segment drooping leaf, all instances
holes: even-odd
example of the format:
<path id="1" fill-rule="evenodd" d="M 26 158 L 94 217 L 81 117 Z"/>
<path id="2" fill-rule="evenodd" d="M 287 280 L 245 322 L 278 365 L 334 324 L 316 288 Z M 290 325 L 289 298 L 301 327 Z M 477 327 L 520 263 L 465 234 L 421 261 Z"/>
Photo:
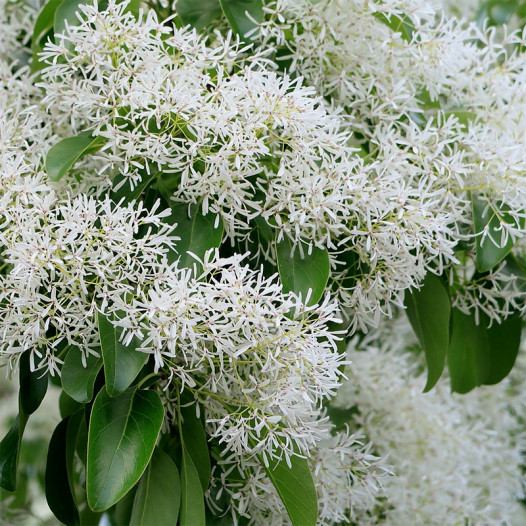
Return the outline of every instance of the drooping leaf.
<path id="1" fill-rule="evenodd" d="M 219 0 L 221 8 L 233 31 L 243 38 L 259 24 L 264 21 L 263 0 Z M 251 32 L 251 37 L 254 35 Z"/>
<path id="2" fill-rule="evenodd" d="M 181 416 L 183 420 L 182 431 L 185 447 L 187 452 L 191 458 L 199 476 L 203 490 L 205 492 L 209 484 L 211 468 L 210 459 L 206 436 L 201 420 L 196 416 L 195 405 L 188 407 L 181 407 Z"/>
<path id="3" fill-rule="evenodd" d="M 19 404 L 22 411 L 28 416 L 38 409 L 47 392 L 48 382 L 48 374 L 42 371 L 31 371 L 30 366 L 30 353 L 26 352 L 22 354 L 20 361 L 19 380 Z"/>
<path id="4" fill-rule="evenodd" d="M 136 340 L 132 340 L 129 346 L 125 346 L 119 340 L 122 333 L 122 329 L 113 325 L 109 318 L 99 312 L 98 315 L 98 324 L 106 383 L 107 392 L 112 396 L 117 396 L 124 392 L 131 384 L 137 376 L 148 358 L 147 354 L 136 350 Z"/>
<path id="5" fill-rule="evenodd" d="M 291 291 L 298 295 L 301 295 L 303 301 L 306 300 L 309 289 L 312 291 L 308 303 L 310 305 L 317 303 L 322 297 L 329 277 L 330 269 L 329 257 L 327 251 L 314 247 L 311 254 L 305 253 L 303 259 L 297 247 L 292 254 L 292 244 L 287 238 L 276 245 L 278 269 L 283 287 L 286 292 Z"/>
<path id="6" fill-rule="evenodd" d="M 20 447 L 23 434 L 28 417 L 22 412 L 20 412 L 9 431 L 0 443 L 0 487 L 13 493 L 16 489 L 17 475 L 17 470 L 20 451 Z"/>
<path id="7" fill-rule="evenodd" d="M 121 499 L 139 479 L 149 463 L 163 421 L 164 411 L 161 399 L 156 392 L 136 390 L 131 388 L 119 396 L 112 398 L 103 387 L 95 399 L 91 413 L 88 438 L 86 485 L 88 504 L 93 511 L 104 511 Z"/>
<path id="8" fill-rule="evenodd" d="M 432 273 L 428 273 L 420 289 L 406 293 L 405 300 L 406 311 L 413 329 L 425 353 L 428 373 L 424 392 L 429 391 L 436 383 L 440 377 L 444 368 L 449 345 L 450 299 L 445 287 L 440 279 Z"/>
<path id="9" fill-rule="evenodd" d="M 67 446 L 67 434 L 68 426 L 71 416 L 68 416 L 58 424 L 50 440 L 47 458 L 45 476 L 45 487 L 46 499 L 50 509 L 59 520 L 68 526 L 80 524 L 79 514 L 71 488 L 73 488 L 68 475 L 72 472 L 71 465 L 68 469 Z"/>
<path id="10" fill-rule="evenodd" d="M 181 497 L 180 520 L 180 526 L 205 526 L 205 516 L 204 495 L 198 472 L 190 456 L 183 446 L 182 457 L 181 484 Z"/>
<path id="11" fill-rule="evenodd" d="M 453 392 L 465 393 L 480 385 L 485 384 L 491 385 L 497 383 L 507 376 L 514 364 L 519 349 L 522 326 L 522 320 L 518 317 L 508 318 L 500 324 L 494 323 L 489 329 L 487 325 L 489 320 L 485 315 L 481 315 L 480 325 L 476 325 L 474 314 L 467 315 L 455 308 L 452 311 L 452 329 L 450 345 L 448 356 L 448 364 L 451 380 L 451 388 Z"/>
<path id="12" fill-rule="evenodd" d="M 86 367 L 83 366 L 81 352 L 71 348 L 66 357 L 61 372 L 62 387 L 67 394 L 76 401 L 80 403 L 87 403 L 93 398 L 95 380 L 103 364 L 103 359 L 94 355 L 89 355 L 86 360 Z"/>
<path id="13" fill-rule="evenodd" d="M 221 16 L 222 11 L 218 0 L 178 0 L 177 5 L 177 12 L 184 24 L 188 24 L 195 28 L 198 32 L 203 29 L 210 23 Z"/>
<path id="14" fill-rule="evenodd" d="M 521 228 L 525 227 L 523 219 L 520 225 L 517 225 L 514 217 L 509 214 L 510 208 L 500 203 L 491 202 L 473 193 L 471 201 L 476 238 L 476 264 L 477 268 L 480 272 L 484 272 L 488 271 L 497 265 L 513 248 L 514 242 L 509 235 L 505 244 L 501 244 L 502 225 L 507 223 Z M 487 232 L 487 235 L 483 236 L 482 232 Z"/>
<path id="15" fill-rule="evenodd" d="M 85 131 L 76 136 L 63 139 L 52 147 L 47 154 L 45 162 L 47 173 L 52 180 L 57 181 L 61 179 L 74 165 L 81 157 L 98 150 L 104 144 L 105 139 L 99 136 L 92 137 L 92 131 Z"/>
<path id="16" fill-rule="evenodd" d="M 156 448 L 149 465 L 142 477 L 134 501 L 129 526 L 172 526 L 177 523 L 181 499 L 181 487 L 179 473 L 175 464 L 171 458 L 161 450 Z"/>
<path id="17" fill-rule="evenodd" d="M 172 212 L 168 220 L 172 223 L 177 223 L 174 233 L 181 238 L 177 243 L 177 254 L 172 257 L 173 260 L 180 256 L 179 267 L 191 268 L 196 264 L 199 270 L 200 265 L 188 252 L 195 254 L 198 258 L 202 259 L 206 251 L 220 245 L 223 237 L 223 223 L 219 219 L 219 224 L 215 228 L 216 216 L 212 214 L 203 215 L 197 206 L 189 206 L 185 204 L 179 204 L 172 207 Z"/>
<path id="18" fill-rule="evenodd" d="M 262 463 L 269 478 L 276 489 L 286 509 L 293 526 L 316 526 L 318 515 L 318 506 L 316 490 L 312 476 L 306 459 L 295 456 L 290 457 L 291 467 L 289 468 L 285 460 L 278 461 L 270 460 L 268 468 Z"/>

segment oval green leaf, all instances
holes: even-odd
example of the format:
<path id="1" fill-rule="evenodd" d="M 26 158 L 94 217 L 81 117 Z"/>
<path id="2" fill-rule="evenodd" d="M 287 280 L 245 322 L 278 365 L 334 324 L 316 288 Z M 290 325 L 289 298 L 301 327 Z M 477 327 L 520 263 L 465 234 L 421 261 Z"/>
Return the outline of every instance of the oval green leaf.
<path id="1" fill-rule="evenodd" d="M 178 0 L 177 5 L 177 12 L 182 21 L 186 25 L 190 25 L 198 31 L 202 30 L 210 23 L 221 16 L 221 8 L 218 0 Z"/>
<path id="2" fill-rule="evenodd" d="M 103 387 L 95 399 L 91 413 L 88 438 L 86 485 L 88 504 L 93 511 L 104 511 L 120 500 L 133 486 L 139 479 L 149 463 L 160 431 L 164 416 L 164 410 L 160 397 L 156 392 L 130 389 L 117 397 L 111 397 Z"/>
<path id="3" fill-rule="evenodd" d="M 250 31 L 257 27 L 257 24 L 263 22 L 264 18 L 263 4 L 262 0 L 219 0 L 221 8 L 233 31 L 243 38 Z"/>
<path id="4" fill-rule="evenodd" d="M 407 314 L 413 329 L 425 353 L 428 374 L 424 392 L 428 392 L 436 383 L 442 374 L 445 365 L 449 344 L 450 299 L 446 289 L 439 277 L 428 272 L 420 289 L 406 293 L 404 302 Z"/>
<path id="5" fill-rule="evenodd" d="M 30 366 L 30 352 L 26 352 L 21 355 L 19 375 L 19 404 L 22 411 L 28 416 L 38 409 L 46 394 L 48 385 L 48 373 L 41 371 L 31 371 Z"/>
<path id="6" fill-rule="evenodd" d="M 472 193 L 471 201 L 474 225 L 476 237 L 476 263 L 477 269 L 481 272 L 487 272 L 498 264 L 511 250 L 515 243 L 509 236 L 506 243 L 502 246 L 498 246 L 493 240 L 500 241 L 502 224 L 507 223 L 522 228 L 524 227 L 524 220 L 522 220 L 520 226 L 516 224 L 514 217 L 510 216 L 508 207 L 500 203 L 490 202 L 486 199 Z M 483 238 L 482 233 L 486 231 L 487 235 Z"/>
<path id="7" fill-rule="evenodd" d="M 61 376 L 62 386 L 67 395 L 68 395 L 76 401 L 80 403 L 87 403 L 93 398 L 95 380 L 103 364 L 102 357 L 97 357 L 93 355 L 89 355 L 86 360 L 86 367 L 83 366 L 81 352 L 73 347 L 68 353 L 65 359 L 61 372 Z"/>
<path id="8" fill-rule="evenodd" d="M 172 459 L 160 449 L 156 448 L 149 465 L 140 482 L 133 504 L 130 522 L 130 526 L 172 526 L 177 523 L 181 499 L 181 487 L 178 469 Z"/>
<path id="9" fill-rule="evenodd" d="M 196 415 L 195 406 L 180 407 L 181 416 L 183 420 L 182 425 L 182 433 L 185 446 L 187 452 L 191 458 L 199 476 L 203 490 L 205 492 L 209 484 L 211 471 L 210 456 L 207 443 L 206 434 L 201 421 Z"/>
<path id="10" fill-rule="evenodd" d="M 28 417 L 22 411 L 16 418 L 12 426 L 6 435 L 0 443 L 0 487 L 8 491 L 13 492 L 16 490 L 17 472 L 21 441 Z"/>
<path id="11" fill-rule="evenodd" d="M 59 520 L 68 526 L 80 524 L 79 515 L 72 490 L 73 484 L 69 477 L 72 473 L 72 467 L 74 448 L 73 444 L 73 453 L 67 442 L 68 427 L 71 417 L 67 417 L 57 425 L 50 440 L 47 458 L 45 476 L 45 487 L 46 499 L 50 509 Z M 68 459 L 68 450 L 70 454 Z"/>
<path id="12" fill-rule="evenodd" d="M 287 238 L 276 245 L 278 269 L 283 288 L 287 292 L 291 291 L 300 296 L 304 302 L 310 289 L 312 291 L 307 305 L 312 305 L 318 302 L 322 297 L 326 287 L 330 272 L 330 265 L 328 251 L 314 247 L 311 254 L 305 253 L 303 259 L 297 247 L 292 254 L 292 244 Z"/>
<path id="13" fill-rule="evenodd" d="M 59 7 L 56 9 L 54 19 L 54 34 L 64 34 L 66 30 L 66 25 L 71 26 L 75 26 L 81 24 L 76 14 L 79 10 L 80 5 L 88 3 L 86 0 L 63 0 Z"/>
<path id="14" fill-rule="evenodd" d="M 487 326 L 489 321 L 486 316 L 482 315 L 479 325 L 476 324 L 474 314 L 467 315 L 456 309 L 452 309 L 452 329 L 450 346 L 448 356 L 448 364 L 451 380 L 451 388 L 453 392 L 465 393 L 482 384 L 491 385 L 500 382 L 512 370 L 519 348 L 522 329 L 522 321 L 520 317 L 514 317 L 506 319 L 500 324 L 494 323 L 489 329 Z"/>
<path id="15" fill-rule="evenodd" d="M 105 139 L 99 136 L 92 137 L 92 131 L 85 131 L 76 136 L 63 139 L 52 147 L 47 154 L 45 161 L 46 171 L 51 180 L 57 181 L 61 179 L 74 165 L 81 157 L 90 153 L 97 151 L 104 144 Z"/>
<path id="16" fill-rule="evenodd" d="M 196 259 L 187 252 L 195 254 L 198 258 L 202 259 L 207 251 L 212 248 L 220 246 L 223 236 L 223 223 L 219 219 L 219 225 L 215 227 L 216 216 L 212 214 L 203 215 L 198 207 L 194 205 L 179 204 L 172 206 L 172 214 L 168 219 L 172 224 L 177 223 L 174 233 L 181 238 L 177 243 L 177 255 L 173 253 L 170 259 L 174 260 L 180 257 L 179 262 L 179 267 L 192 268 L 195 264 L 199 269 L 200 266 Z"/>
<path id="17" fill-rule="evenodd" d="M 293 526 L 316 526 L 318 515 L 318 506 L 316 488 L 306 459 L 295 456 L 290 457 L 291 464 L 290 468 L 284 460 L 279 461 L 275 460 L 271 460 L 268 467 L 261 463 L 277 491 L 286 509 Z"/>
<path id="18" fill-rule="evenodd" d="M 122 329 L 113 325 L 109 318 L 99 312 L 98 315 L 98 325 L 106 382 L 107 392 L 112 396 L 117 396 L 124 392 L 131 384 L 137 376 L 147 360 L 148 355 L 136 350 L 137 343 L 135 339 L 126 347 L 119 341 L 122 333 Z"/>
<path id="19" fill-rule="evenodd" d="M 204 495 L 198 472 L 189 454 L 183 446 L 182 457 L 181 486 L 181 498 L 180 521 L 180 526 L 205 526 L 205 516 Z"/>

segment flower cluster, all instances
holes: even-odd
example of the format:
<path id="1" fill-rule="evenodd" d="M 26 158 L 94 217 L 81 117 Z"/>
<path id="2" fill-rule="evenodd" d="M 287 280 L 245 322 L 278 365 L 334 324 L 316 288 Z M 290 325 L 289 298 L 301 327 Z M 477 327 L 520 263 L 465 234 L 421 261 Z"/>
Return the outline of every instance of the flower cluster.
<path id="1" fill-rule="evenodd" d="M 524 479 L 523 472 L 525 436 L 523 425 L 525 410 L 524 399 L 523 359 L 515 375 L 496 386 L 487 386 L 466 395 L 450 394 L 448 383 L 441 383 L 428 393 L 422 393 L 425 381 L 420 362 L 415 357 L 410 328 L 401 318 L 365 343 L 350 345 L 348 356 L 353 361 L 347 372 L 349 380 L 340 390 L 334 404 L 340 408 L 354 408 L 352 420 L 361 427 L 380 454 L 387 454 L 396 476 L 387 478 L 384 483 L 387 500 L 377 504 L 384 509 L 387 524 L 455 524 L 459 523 L 518 524 L 523 521 L 524 511 L 518 499 L 524 498 Z"/>

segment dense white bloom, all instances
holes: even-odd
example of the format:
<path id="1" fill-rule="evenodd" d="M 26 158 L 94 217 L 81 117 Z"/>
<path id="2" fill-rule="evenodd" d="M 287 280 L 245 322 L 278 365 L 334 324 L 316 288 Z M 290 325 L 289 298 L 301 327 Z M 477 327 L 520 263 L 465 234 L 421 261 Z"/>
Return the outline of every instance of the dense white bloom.
<path id="1" fill-rule="evenodd" d="M 347 431 L 334 432 L 314 447 L 308 460 L 313 476 L 318 496 L 319 515 L 317 524 L 326 525 L 352 522 L 367 523 L 379 498 L 384 495 L 382 486 L 392 475 L 384 459 L 370 453 L 371 445 L 363 443 L 363 436 L 351 434 Z M 242 517 L 248 519 L 250 524 L 268 524 L 272 526 L 290 525 L 290 521 L 284 506 L 263 467 L 254 459 L 232 455 L 222 460 L 215 467 L 207 497 L 210 508 L 220 513 L 231 514 L 235 522 Z"/>
<path id="2" fill-rule="evenodd" d="M 349 348 L 349 354 L 352 364 L 347 371 L 350 380 L 340 390 L 335 403 L 341 407 L 356 407 L 353 420 L 361 426 L 380 454 L 388 454 L 396 476 L 386 479 L 384 486 L 388 497 L 384 508 L 387 524 L 417 523 L 422 524 L 519 524 L 524 481 L 521 469 L 524 459 L 525 436 L 522 424 L 525 412 L 523 370 L 499 385 L 482 387 L 465 395 L 450 394 L 447 382 L 442 381 L 428 393 L 422 393 L 426 379 L 410 345 L 410 329 L 398 318 L 390 330 L 385 330 L 376 341 L 359 349 Z"/>
<path id="3" fill-rule="evenodd" d="M 328 322 L 338 321 L 337 306 L 328 299 L 318 306 L 306 307 L 294 294 L 284 294 L 276 276 L 265 278 L 261 273 L 243 265 L 241 255 L 224 260 L 209 252 L 204 262 L 204 271 L 196 276 L 193 271 L 172 265 L 146 286 L 130 302 L 127 295 L 107 306 L 119 319 L 116 323 L 124 328 L 124 342 L 136 336 L 141 343 L 140 350 L 154 355 L 156 367 L 167 366 L 178 385 L 186 385 L 204 407 L 211 435 L 235 453 L 262 453 L 264 458 L 284 455 L 288 457 L 295 449 L 306 454 L 327 431 L 320 425 L 320 404 L 340 386 L 342 356 L 336 350 L 336 336 L 327 329 Z"/>

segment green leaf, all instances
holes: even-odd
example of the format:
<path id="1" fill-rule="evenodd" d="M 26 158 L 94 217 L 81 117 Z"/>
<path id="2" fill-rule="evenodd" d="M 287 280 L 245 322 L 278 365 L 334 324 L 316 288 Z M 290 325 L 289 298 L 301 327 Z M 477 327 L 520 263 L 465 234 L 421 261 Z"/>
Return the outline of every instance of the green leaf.
<path id="1" fill-rule="evenodd" d="M 492 238 L 500 244 L 501 234 L 501 224 L 506 223 L 521 228 L 525 227 L 523 219 L 518 226 L 514 217 L 509 214 L 510 210 L 506 205 L 489 202 L 486 198 L 481 199 L 477 194 L 472 194 L 471 199 L 474 225 L 476 237 L 476 263 L 477 269 L 481 272 L 487 272 L 500 262 L 511 250 L 515 243 L 509 235 L 506 243 L 501 247 L 496 245 Z M 487 231 L 487 235 L 483 238 L 482 233 Z"/>
<path id="2" fill-rule="evenodd" d="M 187 452 L 183 446 L 182 457 L 181 486 L 181 498 L 180 521 L 180 526 L 205 526 L 205 516 L 204 495 L 198 472 L 188 452 Z"/>
<path id="3" fill-rule="evenodd" d="M 81 24 L 76 14 L 79 10 L 79 6 L 88 3 L 86 0 L 63 0 L 59 7 L 56 10 L 54 18 L 54 34 L 64 34 L 66 31 L 66 24 L 69 26 L 75 26 Z"/>
<path id="4" fill-rule="evenodd" d="M 522 320 L 518 317 L 508 318 L 500 324 L 494 323 L 490 328 L 486 327 L 489 321 L 486 315 L 481 315 L 480 325 L 476 325 L 474 314 L 466 315 L 459 310 L 454 308 L 452 312 L 452 329 L 450 347 L 448 355 L 448 364 L 451 380 L 451 388 L 453 392 L 465 393 L 480 385 L 485 384 L 489 385 L 497 383 L 507 376 L 514 364 L 519 349 L 522 327 Z"/>
<path id="5" fill-rule="evenodd" d="M 76 349 L 71 349 L 66 356 L 61 372 L 62 387 L 67 394 L 76 401 L 80 403 L 87 403 L 93 398 L 95 380 L 103 364 L 102 357 L 97 357 L 93 355 L 89 355 L 86 360 L 86 368 L 82 362 L 82 355 L 80 351 Z"/>
<path id="6" fill-rule="evenodd" d="M 125 12 L 129 12 L 133 14 L 136 19 L 138 18 L 140 10 L 141 4 L 141 0 L 130 0 L 125 10 Z"/>
<path id="7" fill-rule="evenodd" d="M 183 420 L 182 427 L 182 431 L 185 447 L 187 452 L 191 458 L 199 476 L 203 490 L 205 492 L 209 484 L 211 470 L 210 457 L 206 436 L 201 420 L 196 416 L 195 405 L 188 407 L 181 407 L 180 410 Z"/>
<path id="8" fill-rule="evenodd" d="M 67 460 L 67 437 L 68 425 L 71 417 L 67 417 L 57 425 L 50 440 L 47 458 L 45 476 L 45 487 L 46 499 L 50 509 L 59 520 L 68 526 L 80 524 L 80 520 L 78 511 L 72 491 L 72 481 L 70 482 L 68 474 L 72 472 L 72 467 L 67 465 L 69 459 L 72 463 L 72 457 Z"/>
<path id="9" fill-rule="evenodd" d="M 263 22 L 264 18 L 263 4 L 262 0 L 219 0 L 221 8 L 233 31 L 242 37 L 245 37 L 247 33 L 257 27 L 253 20 L 259 23 Z M 251 34 L 251 38 L 255 35 Z"/>
<path id="10" fill-rule="evenodd" d="M 26 352 L 22 354 L 20 361 L 19 380 L 19 404 L 22 411 L 28 416 L 38 409 L 46 394 L 48 385 L 48 374 L 42 371 L 31 371 L 30 366 L 30 353 Z"/>
<path id="11" fill-rule="evenodd" d="M 114 524 L 115 526 L 126 525 L 130 525 L 131 516 L 134 502 L 137 491 L 137 487 L 135 486 L 122 498 L 118 502 L 113 510 L 113 514 L 111 524 Z"/>
<path id="12" fill-rule="evenodd" d="M 202 30 L 210 23 L 221 16 L 222 12 L 220 7 L 219 0 L 178 0 L 177 5 L 177 13 L 185 25 L 190 25 L 198 31 Z"/>
<path id="13" fill-rule="evenodd" d="M 405 14 L 397 15 L 391 14 L 388 18 L 384 13 L 376 12 L 372 15 L 389 28 L 395 33 L 400 33 L 402 39 L 409 43 L 411 42 L 415 31 L 415 27 L 413 21 Z"/>
<path id="14" fill-rule="evenodd" d="M 32 53 L 31 71 L 35 72 L 43 68 L 45 64 L 39 61 L 38 54 L 43 51 L 43 46 L 42 42 L 45 38 L 53 29 L 55 12 L 63 1 L 64 0 L 49 0 L 40 12 L 35 22 L 34 28 L 31 41 Z"/>
<path id="15" fill-rule="evenodd" d="M 13 492 L 16 490 L 17 472 L 21 441 L 28 417 L 22 412 L 20 412 L 9 431 L 0 443 L 0 487 L 8 491 Z"/>
<path id="16" fill-rule="evenodd" d="M 171 458 L 161 450 L 156 448 L 149 465 L 141 480 L 134 500 L 130 523 L 130 526 L 172 526 L 177 523 L 181 499 L 181 487 L 179 473 L 175 464 Z"/>
<path id="17" fill-rule="evenodd" d="M 322 298 L 329 277 L 330 269 L 328 251 L 313 247 L 311 255 L 305 253 L 303 259 L 297 247 L 292 255 L 292 244 L 287 238 L 276 245 L 278 269 L 283 287 L 286 292 L 291 291 L 298 295 L 300 295 L 305 302 L 309 289 L 313 290 L 309 299 L 308 305 L 312 305 L 318 302 Z"/>
<path id="18" fill-rule="evenodd" d="M 216 216 L 210 213 L 206 215 L 202 215 L 200 208 L 194 205 L 190 206 L 184 204 L 172 206 L 172 213 L 168 219 L 172 224 L 177 223 L 174 233 L 181 238 L 177 243 L 177 251 L 180 257 L 179 263 L 179 267 L 192 268 L 195 263 L 200 270 L 201 266 L 188 252 L 191 252 L 201 259 L 203 258 L 207 250 L 220 246 L 223 235 L 223 224 L 220 218 L 217 228 L 215 226 Z"/>
<path id="19" fill-rule="evenodd" d="M 156 392 L 130 389 L 117 397 L 110 397 L 104 387 L 95 398 L 91 414 L 88 436 L 88 443 L 86 485 L 88 504 L 93 511 L 104 511 L 120 500 L 134 485 L 140 478 L 149 462 L 163 422 L 164 411 L 161 399 Z"/>
<path id="20" fill-rule="evenodd" d="M 141 181 L 131 190 L 128 183 L 125 183 L 120 186 L 118 190 L 114 188 L 123 181 L 125 177 L 121 174 L 117 175 L 113 182 L 113 187 L 110 196 L 115 203 L 120 202 L 123 198 L 125 204 L 138 199 L 157 175 L 158 174 L 152 171 L 149 173 L 143 173 L 142 176 Z"/>
<path id="21" fill-rule="evenodd" d="M 423 285 L 419 290 L 414 290 L 410 293 L 406 293 L 405 300 L 406 311 L 411 324 L 425 353 L 428 373 L 424 392 L 428 392 L 436 383 L 440 377 L 444 368 L 449 345 L 449 332 L 450 302 L 448 293 L 440 278 L 429 272 L 424 280 Z"/>
<path id="22" fill-rule="evenodd" d="M 99 136 L 92 137 L 92 131 L 86 131 L 76 136 L 63 139 L 52 147 L 47 154 L 45 162 L 47 173 L 52 180 L 57 181 L 61 179 L 74 165 L 81 157 L 98 150 L 104 144 L 105 139 Z"/>
<path id="23" fill-rule="evenodd" d="M 51 29 L 53 29 L 55 12 L 64 0 L 48 0 L 47 2 L 41 10 L 35 22 L 31 40 L 32 40 L 32 46 L 40 42 Z"/>
<path id="24" fill-rule="evenodd" d="M 72 398 L 63 390 L 60 394 L 59 399 L 59 410 L 61 418 L 63 419 L 79 410 L 83 405 Z"/>
<path id="25" fill-rule="evenodd" d="M 268 468 L 262 463 L 267 474 L 277 491 L 286 509 L 293 526 L 316 526 L 318 515 L 318 506 L 316 490 L 312 476 L 306 459 L 295 456 L 290 457 L 291 465 L 290 469 L 284 459 L 280 461 L 271 460 Z"/>
<path id="26" fill-rule="evenodd" d="M 99 331 L 106 383 L 107 392 L 112 396 L 117 396 L 123 393 L 131 384 L 137 376 L 148 358 L 148 354 L 136 351 L 136 339 L 132 340 L 129 346 L 124 346 L 119 340 L 122 333 L 122 328 L 115 327 L 107 317 L 99 312 L 98 315 L 98 323 Z"/>

